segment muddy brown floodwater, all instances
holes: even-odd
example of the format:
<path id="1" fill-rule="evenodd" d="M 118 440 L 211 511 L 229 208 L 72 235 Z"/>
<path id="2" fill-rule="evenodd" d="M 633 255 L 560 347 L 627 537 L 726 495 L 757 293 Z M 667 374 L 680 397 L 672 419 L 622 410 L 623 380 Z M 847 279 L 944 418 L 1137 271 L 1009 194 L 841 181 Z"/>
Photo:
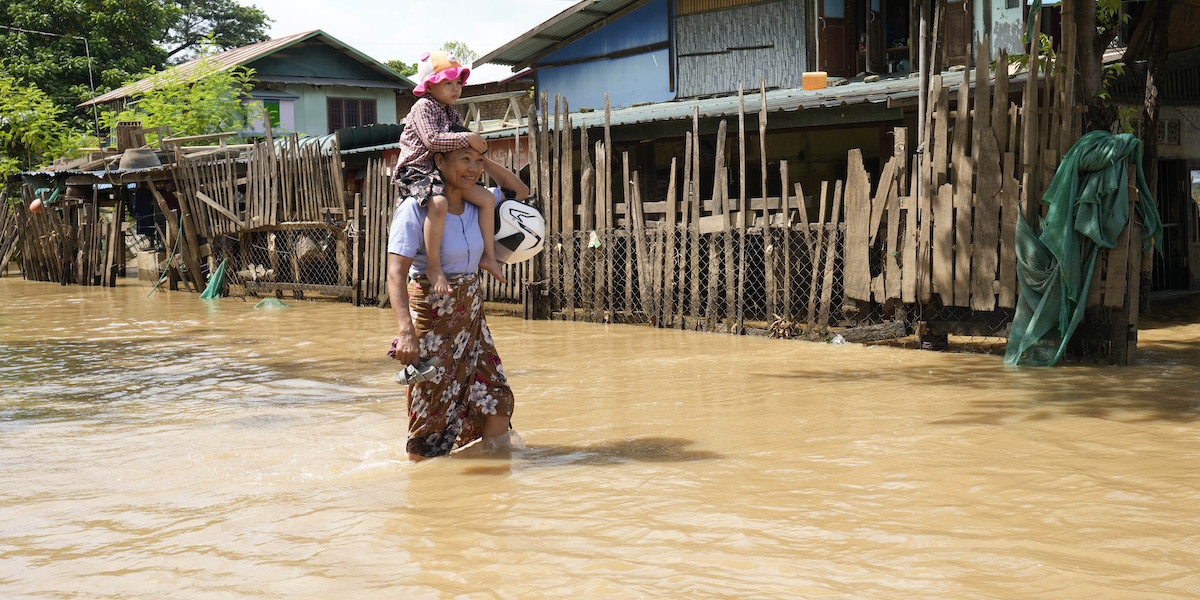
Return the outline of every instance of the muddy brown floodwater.
<path id="1" fill-rule="evenodd" d="M 513 425 L 528 446 L 511 460 L 446 458 L 415 465 L 404 462 L 405 404 L 383 351 L 394 327 L 390 311 L 311 301 L 268 312 L 236 297 L 206 302 L 186 293 L 153 293 L 132 281 L 115 288 L 64 287 L 5 277 L 0 282 L 0 593 L 5 598 L 824 598 L 1003 599 L 1196 598 L 1200 596 L 1200 330 L 1196 300 L 1184 298 L 1144 327 L 1138 364 L 1125 368 L 1082 366 L 1029 369 L 1005 368 L 999 357 L 773 340 L 623 326 L 489 319 L 518 401 Z"/>

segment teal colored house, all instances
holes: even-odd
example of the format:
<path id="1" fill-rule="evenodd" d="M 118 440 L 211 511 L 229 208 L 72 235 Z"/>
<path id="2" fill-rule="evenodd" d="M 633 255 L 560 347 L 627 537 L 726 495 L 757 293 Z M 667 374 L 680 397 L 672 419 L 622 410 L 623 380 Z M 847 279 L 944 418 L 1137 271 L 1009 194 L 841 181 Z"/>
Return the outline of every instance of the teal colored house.
<path id="1" fill-rule="evenodd" d="M 345 128 L 376 124 L 395 124 L 407 112 L 414 83 L 383 64 L 319 30 L 313 30 L 242 47 L 184 63 L 168 71 L 172 78 L 185 81 L 194 78 L 202 61 L 207 61 L 219 70 L 241 67 L 254 69 L 256 84 L 245 102 L 262 104 L 276 132 L 293 132 L 311 135 L 324 135 Z M 137 94 L 151 89 L 152 80 L 144 79 L 100 96 L 79 106 L 103 105 L 119 110 L 132 101 Z M 265 123 L 249 123 L 243 134 L 265 133 Z"/>

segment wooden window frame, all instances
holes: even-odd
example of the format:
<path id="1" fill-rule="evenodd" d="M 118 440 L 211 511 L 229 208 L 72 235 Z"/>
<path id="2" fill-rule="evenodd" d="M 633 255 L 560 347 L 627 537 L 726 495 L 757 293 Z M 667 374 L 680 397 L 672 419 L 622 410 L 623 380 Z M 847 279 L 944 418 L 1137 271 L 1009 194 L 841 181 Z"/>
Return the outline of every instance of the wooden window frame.
<path id="1" fill-rule="evenodd" d="M 341 129 L 370 125 L 378 123 L 377 98 L 359 98 L 327 97 L 327 117 L 328 133 L 333 133 Z"/>

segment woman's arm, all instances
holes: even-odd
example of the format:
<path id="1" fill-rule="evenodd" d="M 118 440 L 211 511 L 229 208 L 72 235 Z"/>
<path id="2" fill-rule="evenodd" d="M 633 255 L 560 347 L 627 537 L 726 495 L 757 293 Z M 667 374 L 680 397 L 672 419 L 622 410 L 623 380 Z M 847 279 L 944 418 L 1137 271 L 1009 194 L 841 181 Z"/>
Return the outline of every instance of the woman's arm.
<path id="1" fill-rule="evenodd" d="M 413 364 L 419 359 L 419 344 L 409 310 L 410 300 L 406 285 L 409 272 L 413 259 L 389 252 L 387 266 L 387 287 L 388 293 L 398 325 L 398 342 L 394 358 L 406 364 Z"/>
<path id="2" fill-rule="evenodd" d="M 515 173 L 485 156 L 484 159 L 484 169 L 499 188 L 515 192 L 517 199 L 523 200 L 529 196 L 530 192 L 529 188 Z"/>

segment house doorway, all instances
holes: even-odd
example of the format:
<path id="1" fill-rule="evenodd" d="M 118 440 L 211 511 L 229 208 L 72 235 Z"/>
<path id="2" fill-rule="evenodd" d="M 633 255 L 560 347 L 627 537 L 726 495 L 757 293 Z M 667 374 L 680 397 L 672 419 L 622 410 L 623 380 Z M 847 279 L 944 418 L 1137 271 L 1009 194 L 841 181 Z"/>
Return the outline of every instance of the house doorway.
<path id="1" fill-rule="evenodd" d="M 913 63 L 911 53 L 912 24 L 910 0 L 817 0 L 818 67 L 832 76 L 851 77 L 873 74 L 897 73 L 911 71 Z"/>
<path id="2" fill-rule="evenodd" d="M 1198 265 L 1192 265 L 1193 248 L 1199 245 L 1197 207 L 1191 193 L 1191 176 L 1186 160 L 1160 160 L 1158 164 L 1158 185 L 1154 192 L 1163 226 L 1163 244 L 1161 253 L 1154 252 L 1152 291 L 1192 289 L 1194 278 L 1192 273 Z"/>

